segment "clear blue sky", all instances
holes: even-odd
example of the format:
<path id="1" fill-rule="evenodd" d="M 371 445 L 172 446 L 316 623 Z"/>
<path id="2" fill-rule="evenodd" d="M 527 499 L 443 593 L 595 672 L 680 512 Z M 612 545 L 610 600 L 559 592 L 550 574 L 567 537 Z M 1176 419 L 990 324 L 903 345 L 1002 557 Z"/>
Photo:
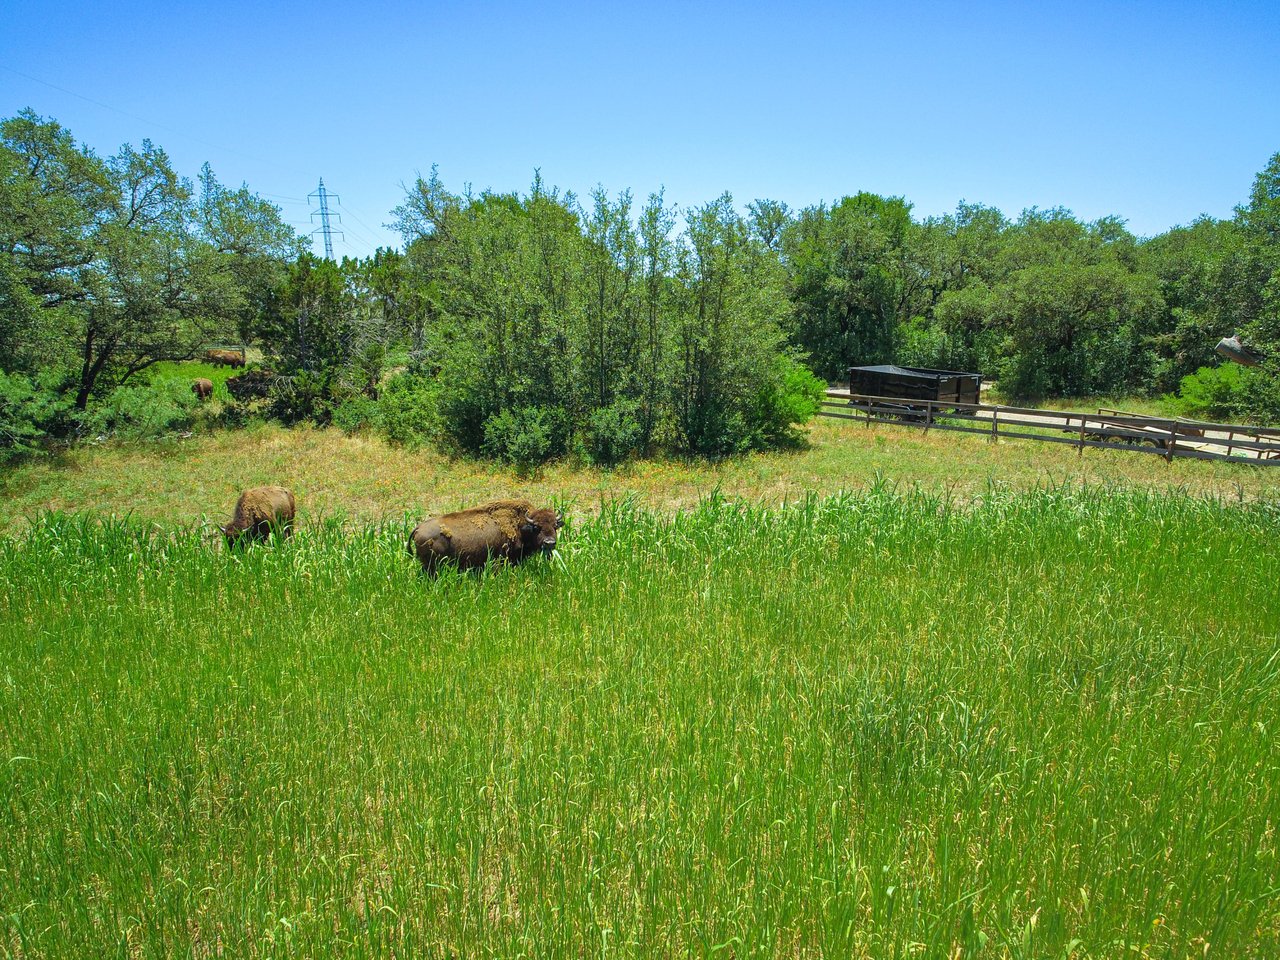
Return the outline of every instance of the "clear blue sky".
<path id="1" fill-rule="evenodd" d="M 1184 3 L 578 4 L 510 5 L 470 3 L 198 4 L 5 1 L 0 30 L 0 115 L 28 107 L 60 121 L 102 155 L 148 136 L 168 150 L 180 172 L 192 177 L 207 158 L 223 182 L 247 184 L 280 203 L 288 220 L 307 230 L 307 197 L 321 177 L 340 198 L 345 239 L 334 252 L 361 255 L 399 238 L 382 227 L 416 173 L 436 163 L 447 186 L 523 190 L 538 167 L 547 182 L 584 194 L 596 184 L 642 197 L 664 185 L 669 199 L 687 207 L 730 191 L 740 205 L 765 196 L 798 207 L 864 190 L 907 197 L 919 217 L 951 211 L 960 199 L 996 205 L 1012 216 L 1029 206 L 1066 206 L 1085 219 L 1118 214 L 1140 235 L 1155 234 L 1199 215 L 1227 216 L 1280 143 L 1280 2 Z"/>

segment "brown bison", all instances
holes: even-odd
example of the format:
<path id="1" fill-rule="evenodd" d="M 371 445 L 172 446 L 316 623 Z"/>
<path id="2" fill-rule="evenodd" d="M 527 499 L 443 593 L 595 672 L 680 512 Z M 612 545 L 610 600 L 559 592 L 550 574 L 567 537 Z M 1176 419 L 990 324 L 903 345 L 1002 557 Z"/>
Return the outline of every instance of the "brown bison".
<path id="1" fill-rule="evenodd" d="M 244 491 L 238 499 L 232 521 L 222 528 L 229 548 L 233 548 L 244 542 L 256 540 L 265 542 L 274 530 L 287 539 L 291 534 L 296 508 L 295 498 L 290 490 L 277 486 L 263 486 Z"/>
<path id="2" fill-rule="evenodd" d="M 441 563 L 451 562 L 463 570 L 482 566 L 492 557 L 516 563 L 535 553 L 550 553 L 556 547 L 557 531 L 563 524 L 563 517 L 550 509 L 535 509 L 528 500 L 497 500 L 479 507 L 447 514 L 423 521 L 414 530 L 408 542 L 409 552 L 417 558 L 426 572 L 433 573 Z"/>
<path id="3" fill-rule="evenodd" d="M 209 363 L 237 368 L 245 366 L 245 358 L 241 352 L 232 350 L 210 350 L 205 353 L 205 358 Z"/>
<path id="4" fill-rule="evenodd" d="M 212 381 L 206 378 L 198 378 L 193 380 L 191 386 L 192 390 L 199 400 L 206 400 L 212 395 L 213 389 L 213 385 Z"/>

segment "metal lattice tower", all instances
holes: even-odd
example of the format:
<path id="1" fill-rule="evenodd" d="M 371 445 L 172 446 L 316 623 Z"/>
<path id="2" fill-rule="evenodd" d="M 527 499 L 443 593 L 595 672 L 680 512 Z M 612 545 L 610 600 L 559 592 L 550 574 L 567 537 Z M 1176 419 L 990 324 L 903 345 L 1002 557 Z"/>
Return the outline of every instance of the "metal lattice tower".
<path id="1" fill-rule="evenodd" d="M 330 224 L 330 214 L 328 203 L 330 197 L 340 202 L 340 197 L 327 191 L 322 178 L 320 178 L 318 190 L 308 195 L 308 202 L 314 197 L 318 197 L 319 210 L 311 214 L 312 220 L 318 214 L 321 219 L 321 226 L 317 229 L 312 231 L 311 235 L 322 233 L 324 242 L 325 258 L 333 261 L 332 233 L 336 232 L 346 240 L 342 230 L 332 231 Z M 341 214 L 334 214 L 339 223 L 341 222 Z"/>

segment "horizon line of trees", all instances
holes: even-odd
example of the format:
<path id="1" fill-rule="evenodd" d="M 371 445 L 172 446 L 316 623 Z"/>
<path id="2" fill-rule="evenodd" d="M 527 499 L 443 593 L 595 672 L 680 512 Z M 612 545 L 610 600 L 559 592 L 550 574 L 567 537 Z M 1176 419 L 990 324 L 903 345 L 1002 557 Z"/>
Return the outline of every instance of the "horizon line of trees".
<path id="1" fill-rule="evenodd" d="M 1199 413 L 1259 419 L 1280 417 L 1280 153 L 1271 157 L 1231 219 L 1202 218 L 1149 239 L 1136 238 L 1116 216 L 1083 223 L 1063 208 L 1025 210 L 1016 220 L 987 205 L 961 203 L 953 214 L 916 220 L 909 201 L 864 192 L 794 211 L 778 201 L 756 200 L 740 211 L 729 195 L 681 211 L 657 192 L 638 205 L 628 190 L 611 197 L 599 187 L 584 200 L 546 185 L 536 172 L 528 192 L 450 193 L 433 170 L 415 181 L 391 216 L 405 247 L 335 263 L 315 257 L 274 206 L 248 189 L 223 186 L 206 163 L 195 183 L 176 175 L 165 152 L 148 141 L 100 159 L 57 123 L 27 110 L 0 123 L 0 451 L 33 448 L 44 436 L 69 436 L 97 405 L 144 382 L 155 363 L 194 357 L 211 341 L 240 340 L 260 344 L 275 376 L 267 410 L 282 419 L 374 426 L 398 441 L 443 441 L 467 452 L 528 463 L 575 451 L 604 464 L 658 449 L 717 455 L 786 444 L 816 408 L 823 380 L 841 381 L 851 365 L 886 362 L 982 371 L 1016 402 L 1068 396 L 1182 393 L 1208 399 Z M 1212 352 L 1219 337 L 1238 332 L 1265 355 L 1260 369 L 1222 368 Z"/>

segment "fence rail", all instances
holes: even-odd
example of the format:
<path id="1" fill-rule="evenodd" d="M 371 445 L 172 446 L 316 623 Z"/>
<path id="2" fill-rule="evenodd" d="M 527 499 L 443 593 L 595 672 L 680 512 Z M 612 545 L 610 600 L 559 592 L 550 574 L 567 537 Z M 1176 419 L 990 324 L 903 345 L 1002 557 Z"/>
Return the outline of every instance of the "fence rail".
<path id="1" fill-rule="evenodd" d="M 993 440 L 1011 438 L 1075 445 L 1081 453 L 1086 447 L 1154 454 L 1171 461 L 1176 457 L 1207 460 L 1225 460 L 1261 466 L 1280 466 L 1280 429 L 1154 417 L 1103 408 L 1094 413 L 1049 410 L 979 403 L 975 404 L 880 397 L 829 390 L 819 412 L 823 416 L 866 422 L 889 422 L 922 429 L 984 434 Z"/>

